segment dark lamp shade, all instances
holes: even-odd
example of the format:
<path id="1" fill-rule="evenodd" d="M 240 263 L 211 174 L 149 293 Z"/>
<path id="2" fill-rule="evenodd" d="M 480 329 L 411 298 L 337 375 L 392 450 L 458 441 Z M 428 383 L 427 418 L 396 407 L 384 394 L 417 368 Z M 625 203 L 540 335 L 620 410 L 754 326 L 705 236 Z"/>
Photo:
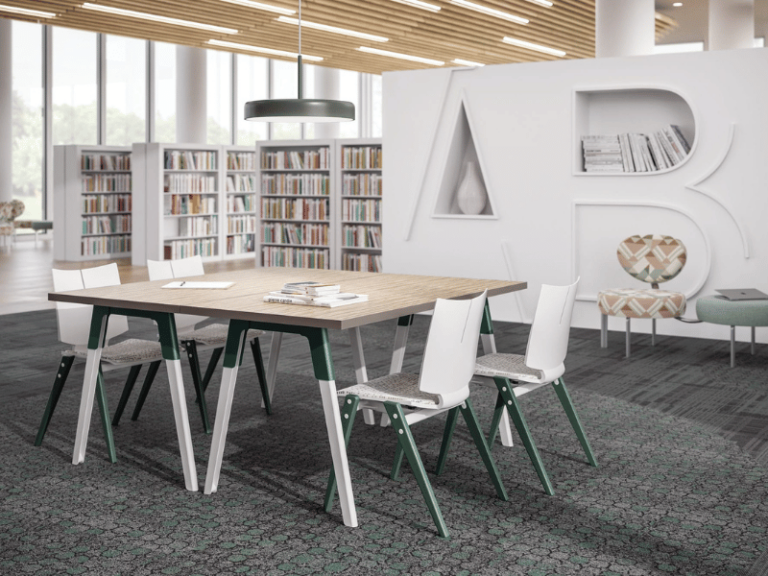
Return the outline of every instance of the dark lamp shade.
<path id="1" fill-rule="evenodd" d="M 311 122 L 309 123 L 355 121 L 355 108 L 353 103 L 344 101 L 317 99 L 303 99 L 277 99 L 261 100 L 246 102 L 244 109 L 246 120 L 266 122 Z"/>

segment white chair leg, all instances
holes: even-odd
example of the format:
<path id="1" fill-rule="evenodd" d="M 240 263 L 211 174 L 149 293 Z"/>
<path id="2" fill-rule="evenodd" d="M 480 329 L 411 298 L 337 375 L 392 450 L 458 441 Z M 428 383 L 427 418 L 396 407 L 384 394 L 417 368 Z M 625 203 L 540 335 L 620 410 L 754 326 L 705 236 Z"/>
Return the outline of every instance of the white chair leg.
<path id="1" fill-rule="evenodd" d="M 267 370 L 267 384 L 270 400 L 273 398 L 274 390 L 276 383 L 276 376 L 279 357 L 283 333 L 281 332 L 273 332 L 271 342 L 270 352 Z M 261 408 L 265 407 L 263 400 L 262 401 Z"/>
<path id="2" fill-rule="evenodd" d="M 735 326 L 731 326 L 730 329 L 731 333 L 730 334 L 730 366 L 735 368 Z"/>
<path id="3" fill-rule="evenodd" d="M 601 348 L 607 348 L 608 342 L 608 316 L 601 313 L 601 331 L 600 340 Z"/>
<path id="4" fill-rule="evenodd" d="M 755 326 L 751 326 L 751 355 L 755 355 L 756 351 L 755 340 L 755 334 L 756 330 Z"/>
<path id="5" fill-rule="evenodd" d="M 361 336 L 359 327 L 348 330 L 352 350 L 353 362 L 355 369 L 356 380 L 358 384 L 364 383 L 368 381 L 367 372 Z M 370 409 L 363 409 L 364 422 L 369 425 L 375 425 L 375 412 Z"/>
<path id="6" fill-rule="evenodd" d="M 186 490 L 197 492 L 198 488 L 198 482 L 192 442 L 182 375 L 181 360 L 166 360 L 166 366 L 168 374 L 180 452 L 185 480 Z"/>
<path id="7" fill-rule="evenodd" d="M 630 358 L 630 351 L 631 329 L 631 321 L 630 317 L 626 317 L 626 341 L 625 345 L 626 351 L 626 358 Z"/>
<path id="8" fill-rule="evenodd" d="M 655 346 L 656 340 L 656 320 L 654 317 L 652 320 L 652 346 Z"/>
<path id="9" fill-rule="evenodd" d="M 222 374 L 222 380 L 220 389 L 208 466 L 205 483 L 204 493 L 209 494 L 216 492 L 218 484 L 226 439 L 239 363 L 239 356 L 234 368 L 224 368 Z"/>

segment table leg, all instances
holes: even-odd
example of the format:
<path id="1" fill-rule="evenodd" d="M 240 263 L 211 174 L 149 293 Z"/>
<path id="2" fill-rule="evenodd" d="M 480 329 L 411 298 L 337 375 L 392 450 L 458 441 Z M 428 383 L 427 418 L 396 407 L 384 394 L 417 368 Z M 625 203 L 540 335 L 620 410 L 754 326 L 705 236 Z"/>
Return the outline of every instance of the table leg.
<path id="1" fill-rule="evenodd" d="M 360 384 L 368 381 L 367 371 L 361 337 L 360 328 L 353 328 L 348 330 L 349 337 L 352 350 L 353 362 L 355 368 L 356 382 Z M 375 424 L 375 412 L 370 409 L 363 409 L 364 422 L 370 426 Z"/>
<path id="2" fill-rule="evenodd" d="M 193 491 L 198 491 L 198 482 L 190 429 L 182 374 L 181 361 L 177 360 L 166 360 L 166 366 L 168 374 L 176 427 L 177 435 L 182 463 L 186 490 Z"/>
<path id="3" fill-rule="evenodd" d="M 481 329 L 481 341 L 484 354 L 488 354 L 497 353 L 490 312 L 490 307 L 487 299 Z M 510 447 L 514 446 L 508 411 L 504 409 L 502 412 L 499 431 L 501 441 L 503 446 Z"/>
<path id="4" fill-rule="evenodd" d="M 282 332 L 273 332 L 271 342 L 270 352 L 267 370 L 267 381 L 269 397 L 272 399 L 276 382 L 277 369 L 283 334 Z M 266 407 L 262 400 L 262 408 Z"/>

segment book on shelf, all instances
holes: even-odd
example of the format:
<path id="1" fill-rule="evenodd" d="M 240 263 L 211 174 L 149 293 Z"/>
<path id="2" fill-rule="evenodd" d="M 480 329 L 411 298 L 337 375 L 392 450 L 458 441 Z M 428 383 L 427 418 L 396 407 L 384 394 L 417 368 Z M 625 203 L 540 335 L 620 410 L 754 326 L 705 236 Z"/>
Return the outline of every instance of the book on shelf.
<path id="1" fill-rule="evenodd" d="M 595 135 L 581 136 L 584 172 L 636 172 L 653 172 L 673 167 L 683 161 L 690 152 L 690 146 L 678 125 L 670 125 L 648 134 L 626 133 L 615 135 Z"/>
<path id="2" fill-rule="evenodd" d="M 288 304 L 293 304 L 333 308 L 344 305 L 364 302 L 368 300 L 368 295 L 349 293 L 339 293 L 320 296 L 311 296 L 281 291 L 274 291 L 264 296 L 263 300 L 266 302 Z"/>

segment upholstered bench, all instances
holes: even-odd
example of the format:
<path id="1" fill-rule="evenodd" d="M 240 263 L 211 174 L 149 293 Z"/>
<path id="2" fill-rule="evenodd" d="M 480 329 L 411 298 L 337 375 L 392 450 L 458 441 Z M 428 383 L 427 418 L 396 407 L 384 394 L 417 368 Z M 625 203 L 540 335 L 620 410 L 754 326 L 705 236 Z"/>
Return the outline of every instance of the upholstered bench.
<path id="1" fill-rule="evenodd" d="M 696 303 L 696 312 L 699 320 L 705 322 L 731 326 L 730 343 L 730 366 L 735 367 L 735 326 L 751 326 L 751 353 L 755 355 L 755 326 L 768 326 L 768 300 L 749 300 L 735 301 L 729 300 L 722 296 L 706 296 L 698 299 Z"/>

